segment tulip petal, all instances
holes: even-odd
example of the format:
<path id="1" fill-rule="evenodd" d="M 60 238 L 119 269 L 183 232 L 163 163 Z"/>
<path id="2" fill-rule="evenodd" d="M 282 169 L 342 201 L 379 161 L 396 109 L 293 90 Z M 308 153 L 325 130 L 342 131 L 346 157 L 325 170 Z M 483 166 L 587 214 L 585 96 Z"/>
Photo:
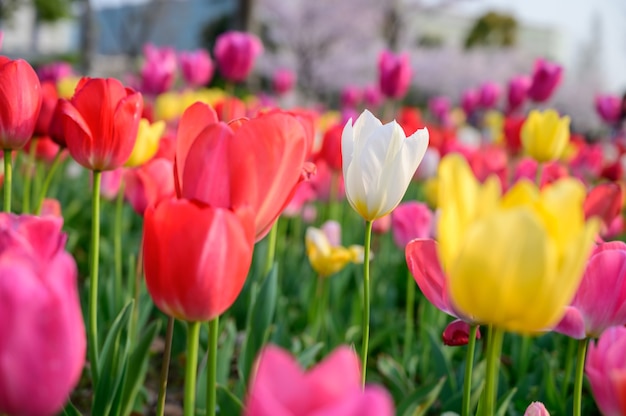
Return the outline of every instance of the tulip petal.
<path id="1" fill-rule="evenodd" d="M 565 335 L 572 338 L 580 340 L 586 338 L 584 319 L 579 309 L 569 306 L 565 309 L 565 315 L 561 319 L 557 326 L 553 328 L 554 331 Z"/>

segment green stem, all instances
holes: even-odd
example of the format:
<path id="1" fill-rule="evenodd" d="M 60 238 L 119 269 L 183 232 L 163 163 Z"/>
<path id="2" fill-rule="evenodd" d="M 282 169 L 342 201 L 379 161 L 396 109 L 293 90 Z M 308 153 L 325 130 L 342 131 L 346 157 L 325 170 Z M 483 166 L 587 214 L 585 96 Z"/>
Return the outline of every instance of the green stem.
<path id="1" fill-rule="evenodd" d="M 361 353 L 362 369 L 362 387 L 365 387 L 367 364 L 369 339 L 370 325 L 370 264 L 370 254 L 372 227 L 372 221 L 366 221 L 364 251 L 364 267 L 363 282 L 364 286 L 363 291 L 363 306 L 362 329 L 363 336 Z"/>
<path id="2" fill-rule="evenodd" d="M 589 342 L 589 338 L 585 338 L 578 342 L 578 346 L 576 362 L 576 370 L 575 377 L 574 392 L 573 415 L 576 416 L 580 416 L 582 407 L 582 393 L 584 374 L 584 370 L 587 347 Z"/>
<path id="3" fill-rule="evenodd" d="M 160 416 L 164 415 L 168 377 L 172 343 L 174 325 L 175 319 L 169 315 L 168 318 L 167 327 L 166 331 L 165 348 L 163 356 L 158 395 L 157 408 L 157 415 Z"/>
<path id="4" fill-rule="evenodd" d="M 217 317 L 209 322 L 209 337 L 208 352 L 206 394 L 206 416 L 215 416 L 216 412 L 216 393 L 217 361 L 219 317 Z"/>
<path id="5" fill-rule="evenodd" d="M 123 254 L 122 249 L 123 219 L 124 195 L 124 182 L 122 178 L 116 199 L 115 211 L 113 245 L 114 243 L 114 268 L 115 272 L 114 281 L 114 295 L 115 303 L 120 305 L 123 304 L 122 293 L 123 264 L 122 259 Z"/>
<path id="6" fill-rule="evenodd" d="M 340 221 L 338 210 L 339 206 L 339 183 L 340 177 L 338 172 L 333 171 L 331 175 L 331 180 L 330 185 L 328 207 L 328 220 Z"/>
<path id="7" fill-rule="evenodd" d="M 12 177 L 12 151 L 9 149 L 4 149 L 4 195 L 3 210 L 6 212 L 11 212 L 11 199 Z"/>
<path id="8" fill-rule="evenodd" d="M 563 380 L 562 393 L 563 398 L 564 402 L 567 398 L 567 395 L 570 382 L 575 352 L 578 341 L 572 338 L 568 338 L 568 344 L 566 352 L 565 361 L 565 372 Z"/>
<path id="9" fill-rule="evenodd" d="M 518 376 L 518 380 L 521 380 L 523 376 L 527 373 L 530 357 L 531 337 L 527 335 L 522 335 L 521 346 L 519 364 L 520 362 L 517 378 Z"/>
<path id="10" fill-rule="evenodd" d="M 30 203 L 32 183 L 34 172 L 35 159 L 36 143 L 34 139 L 32 139 L 30 145 L 25 171 L 24 190 L 22 202 L 22 213 L 30 213 Z"/>
<path id="11" fill-rule="evenodd" d="M 405 323 L 404 345 L 403 352 L 403 363 L 407 364 L 411 351 L 413 334 L 415 327 L 414 323 L 415 295 L 415 290 L 416 284 L 411 273 L 407 270 L 407 283 L 406 300 Z"/>
<path id="12" fill-rule="evenodd" d="M 131 317 L 131 335 L 134 339 L 138 339 L 135 333 L 138 325 L 139 314 L 138 301 L 139 303 L 141 280 L 143 276 L 143 237 L 140 242 L 133 282 L 133 292 L 134 306 Z"/>
<path id="13" fill-rule="evenodd" d="M 474 357 L 475 352 L 476 336 L 478 325 L 471 323 L 470 328 L 469 337 L 466 354 L 466 364 L 465 371 L 463 388 L 462 411 L 462 416 L 469 416 L 471 413 L 471 393 L 472 377 Z"/>
<path id="14" fill-rule="evenodd" d="M 493 416 L 496 410 L 497 390 L 498 382 L 500 357 L 504 332 L 500 329 L 496 327 L 490 326 L 489 336 L 489 343 L 487 353 L 487 367 L 486 371 L 485 398 L 485 416 Z"/>
<path id="15" fill-rule="evenodd" d="M 90 283 L 89 306 L 89 352 L 91 365 L 92 377 L 95 385 L 98 378 L 98 364 L 99 360 L 98 343 L 97 315 L 98 309 L 98 275 L 99 253 L 100 223 L 100 197 L 101 177 L 102 173 L 99 171 L 93 171 L 92 208 L 91 252 L 90 261 Z"/>
<path id="16" fill-rule="evenodd" d="M 62 159 L 63 150 L 61 147 L 57 152 L 54 159 L 52 164 L 47 174 L 40 192 L 38 197 L 37 204 L 35 210 L 35 214 L 40 215 L 44 200 L 57 170 L 61 163 Z"/>
<path id="17" fill-rule="evenodd" d="M 275 258 L 276 251 L 278 222 L 277 220 L 272 227 L 269 233 L 267 254 L 263 278 L 268 275 L 273 265 Z"/>
<path id="18" fill-rule="evenodd" d="M 187 345 L 186 367 L 184 393 L 184 416 L 195 416 L 196 385 L 199 336 L 201 322 L 188 322 Z"/>

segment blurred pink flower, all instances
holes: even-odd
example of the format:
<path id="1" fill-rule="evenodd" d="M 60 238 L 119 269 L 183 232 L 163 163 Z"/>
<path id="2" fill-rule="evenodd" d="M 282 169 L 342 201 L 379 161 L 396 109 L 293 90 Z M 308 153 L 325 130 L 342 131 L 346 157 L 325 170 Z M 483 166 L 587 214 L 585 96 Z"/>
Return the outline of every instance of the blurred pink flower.
<path id="1" fill-rule="evenodd" d="M 476 109 L 479 103 L 480 99 L 479 92 L 474 89 L 468 89 L 463 92 L 461 100 L 461 105 L 463 109 L 467 116 L 471 115 Z"/>
<path id="2" fill-rule="evenodd" d="M 183 78 L 189 87 L 194 88 L 206 85 L 209 83 L 213 76 L 214 72 L 214 65 L 208 52 L 203 49 L 199 49 L 192 51 L 184 51 L 179 53 L 180 66 Z"/>
<path id="3" fill-rule="evenodd" d="M 286 217 L 295 217 L 303 213 L 304 208 L 307 203 L 314 200 L 316 196 L 315 191 L 309 181 L 303 181 L 299 183 L 293 196 L 291 200 L 288 204 L 283 211 L 282 215 Z"/>
<path id="4" fill-rule="evenodd" d="M 602 227 L 601 232 L 606 231 L 613 222 L 616 217 L 621 217 L 621 213 L 623 204 L 623 195 L 622 188 L 619 184 L 612 182 L 605 182 L 595 186 L 589 190 L 585 199 L 583 209 L 584 207 L 585 218 L 596 217 L 602 221 Z"/>
<path id="5" fill-rule="evenodd" d="M 383 388 L 376 386 L 366 386 L 363 391 L 360 380 L 361 374 L 358 358 L 350 348 L 343 346 L 338 347 L 324 360 L 306 372 L 301 369 L 296 359 L 286 351 L 271 345 L 263 349 L 257 361 L 256 371 L 252 379 L 244 412 L 245 416 L 288 415 L 311 416 L 390 416 L 394 414 L 392 399 Z"/>
<path id="6" fill-rule="evenodd" d="M 234 31 L 229 31 L 222 34 L 217 38 L 214 50 L 214 54 L 220 74 L 229 81 L 236 82 L 244 81 L 248 76 L 252 70 L 257 58 L 263 51 L 263 45 L 258 37 L 249 33 Z"/>
<path id="7" fill-rule="evenodd" d="M 388 214 L 375 220 L 372 224 L 372 231 L 376 234 L 384 234 L 388 232 L 390 230 L 391 226 L 391 214 Z"/>
<path id="8" fill-rule="evenodd" d="M 340 96 L 341 107 L 347 107 L 352 108 L 357 107 L 362 99 L 362 91 L 357 87 L 353 85 L 346 85 L 342 90 Z"/>
<path id="9" fill-rule="evenodd" d="M 525 102 L 527 98 L 527 94 L 531 84 L 531 78 L 525 75 L 519 75 L 510 79 L 508 84 L 507 101 L 507 112 L 513 112 L 519 109 Z"/>
<path id="10" fill-rule="evenodd" d="M 55 84 L 62 79 L 73 75 L 73 71 L 72 66 L 68 62 L 60 61 L 50 63 L 41 66 L 37 69 L 37 73 L 41 82 L 51 82 Z"/>
<path id="11" fill-rule="evenodd" d="M 604 416 L 622 416 L 620 393 L 614 384 L 617 378 L 626 371 L 626 328 L 620 326 L 607 329 L 600 337 L 597 341 L 590 342 L 585 365 L 585 372 L 588 378 L 594 398 L 598 407 Z"/>
<path id="12" fill-rule="evenodd" d="M 398 248 L 405 249 L 408 243 L 415 238 L 424 239 L 431 237 L 433 226 L 434 215 L 425 203 L 414 201 L 400 203 L 392 212 L 391 217 L 392 234 L 394 242 Z"/>
<path id="13" fill-rule="evenodd" d="M 606 94 L 608 95 L 599 95 L 595 97 L 595 109 L 597 113 L 602 119 L 606 123 L 612 124 L 618 121 L 620 117 L 621 113 L 621 99 L 617 96 Z"/>
<path id="14" fill-rule="evenodd" d="M 276 95 L 283 95 L 291 91 L 295 85 L 296 79 L 296 74 L 292 70 L 285 68 L 278 68 L 274 73 L 272 79 L 272 86 L 274 91 Z"/>
<path id="15" fill-rule="evenodd" d="M 60 201 L 56 199 L 52 198 L 45 198 L 42 205 L 40 216 L 51 216 L 59 218 L 62 218 L 62 213 Z"/>
<path id="16" fill-rule="evenodd" d="M 330 199 L 331 190 L 335 190 L 333 188 L 332 181 L 334 180 L 338 181 L 336 192 L 338 192 L 332 197 L 336 200 L 342 200 L 345 196 L 345 185 L 341 171 L 338 172 L 332 169 L 324 159 L 319 158 L 315 161 L 316 173 L 309 181 L 315 191 L 318 200 L 328 202 Z"/>
<path id="17" fill-rule="evenodd" d="M 101 196 L 108 200 L 114 200 L 118 194 L 121 184 L 125 169 L 124 166 L 116 169 L 107 171 L 103 171 L 101 177 Z"/>
<path id="18" fill-rule="evenodd" d="M 517 163 L 514 171 L 512 184 L 523 178 L 527 179 L 535 183 L 538 165 L 536 161 L 529 157 L 525 157 Z M 542 187 L 568 175 L 567 169 L 557 161 L 544 163 L 542 168 L 541 175 L 540 186 Z"/>
<path id="19" fill-rule="evenodd" d="M 480 86 L 479 95 L 479 103 L 482 108 L 486 109 L 490 109 L 496 106 L 501 94 L 501 88 L 497 83 L 493 82 L 486 82 Z"/>
<path id="20" fill-rule="evenodd" d="M 395 54 L 388 50 L 384 50 L 379 56 L 378 66 L 379 72 L 379 83 L 381 92 L 388 98 L 399 99 L 404 97 L 408 91 L 412 75 L 412 71 L 408 53 Z"/>
<path id="21" fill-rule="evenodd" d="M 373 110 L 377 108 L 382 104 L 383 98 L 382 94 L 378 85 L 367 85 L 363 90 L 363 97 L 366 107 L 367 107 Z"/>
<path id="22" fill-rule="evenodd" d="M 554 330 L 576 339 L 583 339 L 587 337 L 597 337 L 609 327 L 626 325 L 626 244 L 620 241 L 614 241 L 607 243 L 602 243 L 595 248 L 588 262 L 580 285 L 574 298 L 566 310 L 565 315 Z"/>
<path id="23" fill-rule="evenodd" d="M 78 293 L 76 262 L 65 250 L 66 235 L 61 232 L 62 218 L 50 216 L 38 217 L 25 215 L 19 216 L 2 213 L 0 217 L 0 320 L 0 353 L 2 364 L 0 368 L 0 413 L 27 415 L 46 415 L 59 413 L 79 379 L 85 362 L 86 341 L 85 330 Z"/>
<path id="24" fill-rule="evenodd" d="M 161 201 L 175 196 L 174 174 L 174 166 L 172 162 L 164 158 L 156 158 L 138 167 L 131 169 L 126 169 L 123 174 L 125 183 L 124 194 L 135 212 L 142 216 L 148 206 L 155 205 Z"/>
<path id="25" fill-rule="evenodd" d="M 449 120 L 450 105 L 450 101 L 447 97 L 443 96 L 436 96 L 431 98 L 428 102 L 428 108 L 429 110 L 437 120 L 440 124 L 447 124 Z"/>
<path id="26" fill-rule="evenodd" d="M 175 78 L 177 67 L 177 59 L 175 49 L 167 47 L 159 48 L 152 44 L 146 44 L 143 49 L 145 61 L 140 72 L 141 80 L 141 85 L 140 89 L 143 93 L 157 95 L 167 91 L 172 87 Z"/>
<path id="27" fill-rule="evenodd" d="M 550 416 L 549 412 L 547 410 L 543 404 L 544 403 L 538 402 L 532 402 L 527 408 L 525 411 L 524 416 Z"/>
<path id="28" fill-rule="evenodd" d="M 541 103 L 546 101 L 550 98 L 561 81 L 563 68 L 557 64 L 540 58 L 535 61 L 531 84 L 527 94 L 529 98 L 535 102 Z"/>

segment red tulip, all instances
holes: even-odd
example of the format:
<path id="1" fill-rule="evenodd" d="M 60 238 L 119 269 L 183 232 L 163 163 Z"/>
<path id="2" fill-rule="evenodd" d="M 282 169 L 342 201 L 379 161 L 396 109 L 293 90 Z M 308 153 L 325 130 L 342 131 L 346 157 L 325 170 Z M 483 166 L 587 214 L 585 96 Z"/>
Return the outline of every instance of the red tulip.
<path id="1" fill-rule="evenodd" d="M 442 340 L 444 345 L 451 346 L 462 346 L 467 345 L 469 341 L 470 329 L 470 324 L 462 320 L 458 319 L 448 324 L 444 330 L 442 334 Z M 481 339 L 481 334 L 479 329 L 477 329 L 476 334 L 476 339 Z"/>
<path id="2" fill-rule="evenodd" d="M 247 78 L 253 67 L 256 59 L 263 52 L 263 46 L 259 38 L 251 34 L 242 32 L 230 31 L 221 35 L 217 38 L 214 50 L 214 55 L 218 64 L 218 68 L 222 76 L 230 81 L 237 82 L 243 81 Z"/>
<path id="3" fill-rule="evenodd" d="M 63 219 L 55 217 L 16 216 L 9 214 L 0 214 L 0 317 L 0 355 L 2 363 L 0 367 L 0 413 L 18 415 L 52 415 L 60 411 L 72 390 L 79 381 L 85 361 L 86 341 L 85 330 L 78 293 L 76 263 L 64 248 L 66 237 L 61 231 Z"/>
<path id="4" fill-rule="evenodd" d="M 232 305 L 243 287 L 251 262 L 254 243 L 254 217 L 251 210 L 242 208 L 236 213 L 228 209 L 212 207 L 199 202 L 182 199 L 169 199 L 146 209 L 144 219 L 144 262 L 147 288 L 154 302 L 161 311 L 176 318 L 188 321 L 209 321 L 220 315 Z"/>
<path id="5" fill-rule="evenodd" d="M 236 97 L 226 97 L 215 104 L 215 111 L 221 121 L 228 122 L 242 118 L 246 117 L 247 111 L 246 104 L 241 100 Z"/>
<path id="6" fill-rule="evenodd" d="M 269 113 L 248 121 L 243 120 L 232 124 L 216 123 L 216 116 L 214 111 L 202 103 L 196 103 L 186 110 L 179 123 L 176 157 L 176 185 L 178 194 L 185 198 L 198 200 L 215 207 L 234 208 L 250 206 L 255 214 L 255 233 L 257 240 L 265 236 L 284 208 L 290 201 L 302 176 L 306 154 L 307 139 L 304 128 L 297 118 L 285 113 L 277 112 Z"/>
<path id="7" fill-rule="evenodd" d="M 623 202 L 623 194 L 621 186 L 612 182 L 599 184 L 589 191 L 584 203 L 584 211 L 586 219 L 594 216 L 599 217 L 602 221 L 604 229 L 608 228 L 615 218 L 621 213 Z"/>
<path id="8" fill-rule="evenodd" d="M 42 95 L 40 82 L 34 69 L 24 60 L 11 60 L 0 55 L 0 148 L 5 149 L 17 150 L 23 147 L 33 134 L 42 102 Z"/>
<path id="9" fill-rule="evenodd" d="M 393 52 L 385 50 L 380 54 L 378 63 L 379 75 L 379 83 L 381 92 L 387 97 L 397 99 L 404 97 L 408 91 L 410 84 L 412 73 L 409 57 L 407 53 L 396 55 Z"/>
<path id="10" fill-rule="evenodd" d="M 131 89 L 126 88 L 116 79 L 84 78 L 79 82 L 75 93 L 70 101 L 62 100 L 61 105 L 61 116 L 66 143 L 71 156 L 80 164 L 88 169 L 96 171 L 112 170 L 121 166 L 128 160 L 135 144 L 143 103 L 142 96 Z"/>
<path id="11" fill-rule="evenodd" d="M 323 137 L 322 145 L 317 157 L 323 159 L 331 169 L 337 172 L 341 172 L 342 168 L 341 137 L 342 139 L 343 125 L 341 124 L 335 124 L 327 129 Z"/>
<path id="12" fill-rule="evenodd" d="M 173 170 L 173 163 L 166 159 L 161 158 L 151 160 L 145 164 L 133 169 L 128 169 L 124 172 L 125 190 L 125 196 L 133 208 L 139 215 L 143 215 L 148 206 L 155 205 L 161 201 L 175 196 L 174 178 L 172 174 Z"/>
<path id="13" fill-rule="evenodd" d="M 39 136 L 47 136 L 49 129 L 57 103 L 59 97 L 57 92 L 56 85 L 51 82 L 43 82 L 41 85 L 42 99 L 42 103 L 38 118 L 35 126 L 34 135 Z"/>

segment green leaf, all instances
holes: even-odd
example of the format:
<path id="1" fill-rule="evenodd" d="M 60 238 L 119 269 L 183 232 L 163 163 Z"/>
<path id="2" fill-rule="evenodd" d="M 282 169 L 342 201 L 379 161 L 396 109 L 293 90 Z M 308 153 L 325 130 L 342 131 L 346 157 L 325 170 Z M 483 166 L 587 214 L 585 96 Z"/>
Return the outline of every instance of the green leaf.
<path id="1" fill-rule="evenodd" d="M 437 399 L 443 387 L 447 377 L 442 377 L 435 386 L 429 385 L 416 390 L 403 400 L 398 406 L 396 414 L 402 416 L 424 416 Z"/>
<path id="2" fill-rule="evenodd" d="M 405 397 L 413 388 L 413 383 L 409 379 L 403 366 L 392 358 L 391 356 L 383 355 L 377 359 L 377 367 L 381 374 L 390 382 L 395 393 L 394 396 L 401 397 Z"/>
<path id="3" fill-rule="evenodd" d="M 95 388 L 94 399 L 92 405 L 92 416 L 108 415 L 111 409 L 112 403 L 111 399 L 115 392 L 117 385 L 123 381 L 119 374 L 121 369 L 117 367 L 120 360 L 119 355 L 122 355 L 122 362 L 125 362 L 126 350 L 119 354 L 119 344 L 122 330 L 127 326 L 134 301 L 130 300 L 118 315 L 114 321 L 109 331 L 105 340 L 100 359 L 99 379 L 98 384 Z"/>
<path id="4" fill-rule="evenodd" d="M 239 370 L 246 385 L 247 385 L 253 364 L 259 351 L 268 338 L 276 307 L 277 291 L 278 291 L 277 284 L 278 268 L 275 262 L 272 268 L 264 280 L 258 293 L 251 303 L 251 311 L 246 329 L 246 337 L 242 350 Z"/>
<path id="5" fill-rule="evenodd" d="M 501 399 L 499 404 L 498 409 L 496 412 L 496 416 L 504 416 L 506 413 L 511 401 L 513 397 L 517 391 L 517 387 L 514 387 Z"/>
<path id="6" fill-rule="evenodd" d="M 61 415 L 66 416 L 82 416 L 79 410 L 68 400 L 63 410 L 62 411 Z"/>
<path id="7" fill-rule="evenodd" d="M 300 353 L 297 358 L 300 365 L 304 368 L 308 368 L 315 363 L 315 358 L 319 352 L 323 349 L 324 343 L 319 342 L 307 348 Z"/>

